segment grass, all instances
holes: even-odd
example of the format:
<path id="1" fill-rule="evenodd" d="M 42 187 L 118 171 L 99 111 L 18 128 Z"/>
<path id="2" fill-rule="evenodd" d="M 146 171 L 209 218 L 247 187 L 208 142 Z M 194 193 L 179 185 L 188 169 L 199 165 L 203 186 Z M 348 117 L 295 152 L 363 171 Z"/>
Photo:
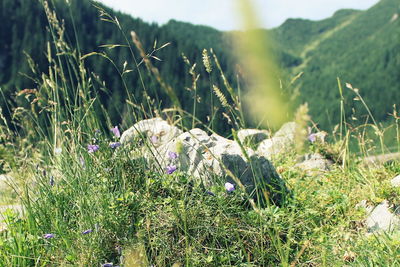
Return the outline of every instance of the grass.
<path id="1" fill-rule="evenodd" d="M 295 167 L 298 154 L 294 151 L 277 156 L 272 162 L 291 191 L 280 205 L 250 205 L 247 193 L 238 187 L 233 193 L 226 192 L 223 179 L 218 180 L 210 187 L 206 187 L 185 173 L 177 171 L 168 175 L 141 157 L 143 144 L 149 141 L 145 138 L 137 138 L 132 144 L 113 149 L 108 145 L 119 140 L 109 129 L 114 126 L 96 97 L 96 86 L 84 66 L 84 59 L 95 54 L 81 55 L 69 47 L 62 38 L 63 31 L 54 14 L 47 8 L 50 28 L 58 45 L 48 48 L 49 73 L 37 78 L 38 92 L 23 92 L 27 96 L 37 100 L 27 107 L 19 107 L 14 110 L 14 120 L 10 123 L 4 119 L 0 129 L 2 164 L 2 172 L 13 172 L 18 182 L 15 187 L 18 198 L 25 208 L 21 217 L 10 209 L 3 213 L 8 228 L 0 232 L 0 266 L 97 266 L 107 263 L 126 266 L 380 266 L 396 266 L 400 265 L 398 232 L 367 236 L 363 223 L 366 211 L 355 206 L 364 199 L 376 204 L 386 199 L 398 205 L 399 189 L 392 188 L 388 181 L 400 172 L 400 163 L 394 162 L 371 168 L 362 166 L 358 156 L 348 149 L 351 138 L 358 140 L 360 151 L 369 151 L 367 136 L 360 137 L 359 132 L 350 130 L 345 122 L 329 144 L 315 143 L 302 146 L 302 152 L 319 152 L 337 161 L 332 170 L 316 176 L 308 174 Z M 166 113 L 158 109 L 159 114 L 166 114 L 180 126 L 202 124 L 195 118 L 196 110 L 187 115 L 177 104 Z M 225 105 L 226 115 L 239 130 L 245 124 L 240 98 L 232 93 L 235 109 Z M 148 108 L 136 109 L 140 105 L 131 96 L 129 112 L 137 114 L 133 121 L 149 116 Z M 307 120 L 306 108 L 302 107 L 297 116 L 304 126 Z M 116 19 L 103 13 L 102 17 L 121 28 Z M 193 91 L 195 98 L 197 77 L 192 67 Z M 142 53 L 147 68 L 152 69 L 150 58 Z M 174 90 L 157 77 L 172 97 Z M 97 151 L 89 152 L 88 144 L 100 146 Z M 204 123 L 203 127 L 213 131 L 212 118 L 208 125 Z M 216 56 L 212 53 L 213 61 L 222 75 Z M 228 92 L 234 89 L 223 80 Z M 218 99 L 227 99 L 219 90 Z M 399 129 L 396 116 L 393 128 Z M 210 90 L 215 87 L 210 79 Z M 152 68 L 153 76 L 158 73 Z M 19 130 L 13 132 L 11 126 Z"/>

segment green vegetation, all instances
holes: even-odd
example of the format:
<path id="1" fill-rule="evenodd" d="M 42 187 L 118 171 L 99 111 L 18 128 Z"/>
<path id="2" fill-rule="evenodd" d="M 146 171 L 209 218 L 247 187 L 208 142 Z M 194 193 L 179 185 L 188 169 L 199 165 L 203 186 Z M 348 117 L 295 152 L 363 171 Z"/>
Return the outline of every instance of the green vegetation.
<path id="1" fill-rule="evenodd" d="M 291 69 L 295 73 L 304 72 L 299 84 L 300 100 L 308 102 L 314 120 L 324 128 L 338 124 L 340 111 L 336 100 L 340 98 L 337 88 L 336 77 L 340 77 L 342 81 L 351 83 L 360 90 L 361 94 L 370 107 L 375 118 L 381 122 L 387 120 L 394 104 L 398 104 L 400 98 L 399 81 L 400 52 L 398 44 L 400 39 L 399 19 L 393 20 L 400 11 L 398 0 L 383 0 L 365 12 L 346 10 L 339 11 L 331 18 L 316 22 L 304 20 L 289 20 L 272 32 L 276 37 L 278 44 L 288 51 L 301 58 L 303 63 Z M 356 100 L 352 100 L 356 97 L 351 91 L 344 90 L 346 116 L 349 120 L 353 114 L 363 122 L 372 120 L 365 117 L 367 113 L 362 105 Z"/>
<path id="2" fill-rule="evenodd" d="M 391 20 L 399 11 L 398 0 L 383 0 L 367 11 L 341 10 L 337 12 L 330 18 L 320 21 L 311 21 L 299 19 L 290 19 L 278 28 L 269 31 L 277 46 L 272 50 L 286 74 L 282 76 L 283 81 L 289 81 L 300 72 L 304 73 L 295 83 L 287 88 L 289 94 L 297 96 L 293 101 L 297 104 L 307 102 L 313 119 L 324 129 L 331 130 L 340 122 L 340 108 L 336 77 L 340 77 L 343 82 L 350 82 L 361 90 L 361 94 L 378 122 L 385 122 L 393 110 L 392 106 L 400 100 L 399 89 L 399 19 Z M 130 37 L 129 32 L 134 29 L 147 53 L 151 53 L 155 40 L 159 47 L 168 42 L 170 45 L 152 54 L 163 62 L 151 57 L 152 64 L 159 69 L 161 76 L 175 91 L 179 99 L 193 99 L 193 93 L 184 89 L 192 86 L 192 79 L 187 74 L 190 67 L 185 64 L 181 57 L 182 53 L 194 64 L 200 65 L 202 58 L 201 53 L 204 48 L 213 48 L 228 79 L 235 89 L 240 86 L 246 91 L 246 86 L 240 75 L 238 81 L 235 59 L 231 40 L 232 32 L 224 33 L 205 26 L 196 26 L 186 23 L 171 21 L 165 25 L 149 24 L 124 14 L 118 13 L 97 4 L 113 16 L 117 16 L 122 32 L 117 30 L 113 25 L 99 20 L 99 10 L 95 9 L 89 1 L 70 1 L 69 5 L 60 0 L 52 0 L 60 20 L 65 20 L 67 40 L 83 54 L 95 51 L 114 61 L 115 67 L 103 56 L 89 57 L 84 64 L 95 74 L 99 75 L 106 84 L 97 84 L 101 101 L 113 121 L 129 124 L 125 117 L 127 92 L 119 74 L 123 72 L 125 61 L 127 70 L 133 70 L 135 64 L 130 60 L 132 52 L 136 57 L 140 56 L 137 49 L 127 50 L 125 36 Z M 26 88 L 36 88 L 38 83 L 25 76 L 36 77 L 37 73 L 47 72 L 47 62 L 44 48 L 52 35 L 46 30 L 47 20 L 42 6 L 37 1 L 1 0 L 2 7 L 0 16 L 4 22 L 1 26 L 0 47 L 2 52 L 0 56 L 0 83 L 4 95 L 8 102 L 21 104 L 21 97 L 15 97 L 16 93 Z M 138 101 L 144 100 L 148 95 L 156 101 L 155 106 L 170 107 L 171 101 L 162 90 L 153 76 L 143 75 L 142 83 L 137 70 L 124 74 L 125 83 Z M 207 120 L 211 105 L 218 109 L 218 105 L 210 92 L 209 81 L 220 82 L 220 76 L 213 72 L 210 77 L 206 71 L 197 68 L 201 77 L 198 81 L 196 94 L 202 104 L 197 106 L 195 115 L 203 121 Z M 360 103 L 353 100 L 354 94 L 345 89 L 345 113 L 348 120 L 354 115 L 360 119 L 359 124 L 372 121 L 365 117 L 367 113 Z M 226 134 L 230 127 L 221 119 L 221 112 L 217 111 L 213 113 L 218 126 L 217 132 Z M 37 67 L 36 74 L 31 72 L 26 56 L 22 51 L 31 56 Z M 181 101 L 183 109 L 190 112 L 193 110 L 193 101 Z M 110 49 L 101 45 L 120 44 L 124 46 Z M 5 102 L 1 100 L 0 106 L 7 111 Z M 143 84 L 146 86 L 146 94 L 142 94 Z M 249 125 L 255 123 L 248 120 Z M 219 88 L 225 93 L 225 88 Z"/>
<path id="3" fill-rule="evenodd" d="M 162 116 L 182 128 L 201 127 L 212 133 L 247 127 L 247 118 L 241 105 L 240 90 L 233 90 L 235 82 L 231 56 L 223 53 L 221 33 L 207 27 L 197 27 L 196 35 L 192 25 L 172 21 L 165 26 L 149 25 L 116 12 L 117 19 L 106 9 L 93 7 L 86 1 L 71 1 L 70 6 L 55 0 L 53 5 L 3 0 L 2 16 L 13 14 L 13 19 L 4 23 L 14 33 L 3 37 L 15 39 L 11 44 L 29 47 L 29 31 L 42 32 L 27 51 L 33 58 L 30 65 L 17 67 L 14 62 L 24 62 L 20 49 L 9 45 L 2 59 L 11 71 L 1 75 L 3 108 L 0 119 L 0 171 L 15 176 L 14 190 L 25 209 L 21 216 L 11 210 L 2 211 L 6 225 L 0 231 L 0 266 L 97 266 L 107 263 L 122 266 L 365 266 L 396 266 L 400 265 L 398 232 L 367 236 L 363 222 L 367 212 L 355 205 L 365 198 L 373 205 L 386 199 L 397 205 L 400 188 L 391 188 L 389 180 L 400 173 L 400 163 L 395 161 L 379 166 L 365 166 L 357 155 L 349 151 L 354 142 L 364 157 L 377 148 L 384 150 L 386 139 L 383 128 L 376 122 L 355 127 L 347 123 L 347 93 L 351 92 L 362 104 L 365 96 L 349 84 L 345 88 L 332 72 L 337 94 L 333 100 L 340 109 L 333 119 L 340 122 L 329 143 L 315 142 L 303 145 L 305 127 L 310 124 L 306 105 L 300 108 L 294 118 L 302 127 L 296 146 L 301 153 L 317 152 L 335 161 L 331 170 L 318 175 L 310 175 L 295 166 L 298 155 L 294 150 L 275 157 L 273 163 L 290 190 L 278 205 L 254 202 L 238 185 L 233 192 L 226 192 L 224 179 L 219 179 L 211 186 L 204 185 L 179 170 L 168 174 L 156 164 L 144 160 L 142 146 L 151 144 L 147 138 L 139 137 L 130 144 L 115 148 L 109 145 L 119 141 L 117 133 L 109 130 L 117 125 L 123 129 L 144 118 Z M 298 46 L 287 46 L 282 54 L 291 59 L 303 59 L 290 65 L 295 68 L 307 68 L 315 60 L 314 56 L 304 65 L 304 58 L 342 31 L 343 23 L 351 18 L 354 24 L 364 12 L 345 11 L 324 22 L 328 28 L 321 41 L 321 30 L 312 23 L 304 30 L 314 37 L 298 42 L 310 48 L 307 55 L 291 56 L 303 50 Z M 399 118 L 395 110 L 390 126 L 396 145 L 400 147 Z M 18 29 L 22 14 L 43 14 L 35 19 L 26 17 L 25 29 Z M 18 78 L 19 70 L 30 74 L 31 81 Z M 152 47 L 147 53 L 163 60 L 159 62 L 141 50 L 139 46 Z M 267 186 L 262 183 L 256 185 L 261 192 L 267 192 Z M 390 5 L 391 1 L 382 1 L 375 9 Z M 65 15 L 66 31 L 57 14 Z M 130 29 L 135 30 L 141 41 L 131 37 Z M 99 36 L 79 33 L 95 31 L 102 32 Z M 214 52 L 202 48 L 211 46 L 215 41 Z M 4 12 L 11 6 L 19 12 Z M 371 135 L 381 142 L 371 144 Z M 106 44 L 111 48 L 98 48 L 98 44 Z M 174 94 L 178 95 L 179 103 L 174 103 Z M 183 50 L 186 56 L 183 60 L 180 55 Z M 182 80 L 189 90 L 183 90 Z M 8 97 L 17 91 L 16 97 Z"/>

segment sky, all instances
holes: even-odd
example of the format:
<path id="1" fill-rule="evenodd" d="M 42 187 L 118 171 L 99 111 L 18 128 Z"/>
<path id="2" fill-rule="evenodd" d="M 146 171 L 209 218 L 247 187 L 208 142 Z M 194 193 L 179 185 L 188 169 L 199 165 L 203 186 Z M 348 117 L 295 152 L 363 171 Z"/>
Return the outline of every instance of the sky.
<path id="1" fill-rule="evenodd" d="M 171 19 L 205 25 L 211 26 L 220 30 L 236 30 L 240 29 L 240 24 L 237 19 L 238 9 L 236 5 L 237 0 L 97 0 L 108 6 L 148 22 L 156 22 L 160 24 L 166 23 Z M 276 27 L 283 23 L 287 18 L 303 18 L 315 20 L 323 19 L 332 16 L 335 11 L 345 8 L 362 9 L 367 9 L 380 1 L 378 0 L 253 0 L 262 24 L 261 27 L 266 28 L 271 28 Z"/>

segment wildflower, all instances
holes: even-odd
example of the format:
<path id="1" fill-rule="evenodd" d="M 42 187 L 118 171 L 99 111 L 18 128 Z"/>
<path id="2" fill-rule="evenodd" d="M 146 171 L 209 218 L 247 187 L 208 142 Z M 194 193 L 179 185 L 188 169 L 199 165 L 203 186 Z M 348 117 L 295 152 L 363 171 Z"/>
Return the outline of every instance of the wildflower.
<path id="1" fill-rule="evenodd" d="M 235 186 L 231 183 L 227 182 L 226 184 L 225 182 L 225 187 L 227 191 L 228 192 L 233 192 L 235 190 Z"/>
<path id="2" fill-rule="evenodd" d="M 114 137 L 120 138 L 121 135 L 119 130 L 117 125 L 116 127 L 115 125 L 115 127 L 110 129 L 112 133 L 116 136 Z"/>
<path id="3" fill-rule="evenodd" d="M 315 133 L 310 134 L 308 136 L 308 140 L 312 143 L 314 143 L 316 141 L 316 137 L 317 137 Z"/>
<path id="4" fill-rule="evenodd" d="M 43 238 L 48 239 L 54 238 L 56 236 L 54 234 L 48 233 L 49 234 L 45 234 L 44 233 Z"/>
<path id="5" fill-rule="evenodd" d="M 99 146 L 97 145 L 93 145 L 89 144 L 87 148 L 89 153 L 93 153 L 96 152 L 99 148 Z"/>
<path id="6" fill-rule="evenodd" d="M 90 233 L 94 230 L 90 229 L 88 229 L 84 231 L 83 230 L 82 235 L 85 235 Z"/>
<path id="7" fill-rule="evenodd" d="M 177 167 L 173 165 L 168 166 L 166 168 L 166 172 L 167 174 L 171 174 L 177 170 Z"/>
<path id="8" fill-rule="evenodd" d="M 113 267 L 114 266 L 113 263 L 105 263 L 100 266 L 104 267 Z"/>
<path id="9" fill-rule="evenodd" d="M 121 144 L 120 142 L 112 142 L 114 143 L 110 143 L 109 146 L 110 148 L 114 149 L 122 145 Z"/>
<path id="10" fill-rule="evenodd" d="M 169 151 L 168 154 L 169 158 L 172 159 L 177 159 L 178 158 L 178 154 L 175 152 Z"/>

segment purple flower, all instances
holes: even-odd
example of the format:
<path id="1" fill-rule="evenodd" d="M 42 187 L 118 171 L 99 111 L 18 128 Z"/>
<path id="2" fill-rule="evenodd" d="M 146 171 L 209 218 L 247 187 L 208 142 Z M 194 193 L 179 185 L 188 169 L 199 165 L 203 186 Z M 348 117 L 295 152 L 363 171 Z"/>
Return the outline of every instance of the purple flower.
<path id="1" fill-rule="evenodd" d="M 87 147 L 89 153 L 93 153 L 97 151 L 98 149 L 99 151 L 99 147 L 100 146 L 96 145 L 89 144 Z"/>
<path id="2" fill-rule="evenodd" d="M 104 267 L 113 267 L 114 266 L 113 263 L 105 263 L 100 266 Z"/>
<path id="3" fill-rule="evenodd" d="M 167 174 L 171 174 L 177 170 L 177 167 L 173 165 L 168 166 L 166 168 L 166 172 Z"/>
<path id="4" fill-rule="evenodd" d="M 150 139 L 152 143 L 157 143 L 158 141 L 158 137 L 154 135 L 154 137 L 153 135 Z"/>
<path id="5" fill-rule="evenodd" d="M 122 145 L 121 144 L 120 142 L 114 142 L 109 144 L 110 148 L 114 149 Z"/>
<path id="6" fill-rule="evenodd" d="M 83 230 L 82 234 L 85 235 L 90 233 L 94 230 L 90 229 L 88 229 L 84 231 Z"/>
<path id="7" fill-rule="evenodd" d="M 117 138 L 120 138 L 121 135 L 119 130 L 117 125 L 116 127 L 115 125 L 115 127 L 110 129 Z"/>
<path id="8" fill-rule="evenodd" d="M 172 159 L 177 159 L 178 158 L 178 154 L 175 152 L 169 151 L 168 154 L 169 158 Z"/>
<path id="9" fill-rule="evenodd" d="M 231 183 L 227 182 L 226 184 L 225 182 L 225 187 L 227 191 L 228 192 L 233 192 L 235 190 L 235 186 Z"/>
<path id="10" fill-rule="evenodd" d="M 54 238 L 56 236 L 54 234 L 48 233 L 49 234 L 45 234 L 44 233 L 43 238 L 48 239 Z"/>
<path id="11" fill-rule="evenodd" d="M 316 140 L 317 135 L 314 133 L 313 133 L 308 136 L 308 140 L 312 143 L 314 143 Z"/>

